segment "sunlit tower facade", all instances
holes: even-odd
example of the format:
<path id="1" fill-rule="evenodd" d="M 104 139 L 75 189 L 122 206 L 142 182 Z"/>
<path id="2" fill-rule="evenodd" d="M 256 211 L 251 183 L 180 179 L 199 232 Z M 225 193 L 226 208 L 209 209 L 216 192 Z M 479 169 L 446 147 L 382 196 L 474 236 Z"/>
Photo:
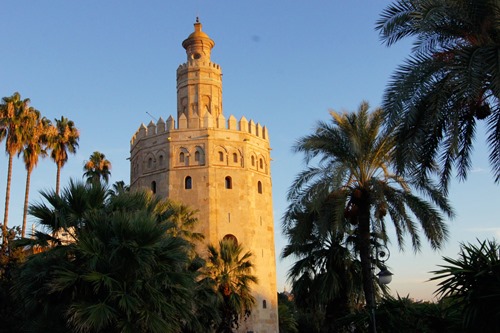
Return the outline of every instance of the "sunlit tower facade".
<path id="1" fill-rule="evenodd" d="M 160 118 L 156 123 L 151 121 L 147 126 L 142 124 L 131 140 L 131 189 L 148 188 L 159 196 L 167 197 L 185 204 L 198 211 L 199 229 L 205 236 L 205 243 L 217 244 L 221 239 L 228 238 L 235 240 L 253 253 L 254 273 L 260 282 L 252 288 L 257 302 L 249 319 L 241 323 L 238 332 L 251 333 L 278 333 L 276 272 L 272 194 L 272 185 L 270 169 L 270 146 L 267 128 L 244 117 L 237 119 L 232 115 L 227 118 L 223 114 L 222 93 L 222 73 L 219 65 L 211 61 L 211 52 L 215 43 L 203 30 L 198 19 L 194 25 L 194 30 L 182 44 L 188 60 L 177 68 L 177 117 Z"/>

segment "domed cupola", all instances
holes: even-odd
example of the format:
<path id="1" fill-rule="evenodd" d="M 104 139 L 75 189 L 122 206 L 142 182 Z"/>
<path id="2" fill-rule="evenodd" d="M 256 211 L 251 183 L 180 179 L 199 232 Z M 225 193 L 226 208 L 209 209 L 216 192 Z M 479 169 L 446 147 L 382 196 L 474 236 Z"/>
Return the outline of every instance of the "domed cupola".
<path id="1" fill-rule="evenodd" d="M 210 62 L 210 56 L 211 50 L 215 44 L 213 40 L 205 33 L 202 30 L 202 25 L 199 21 L 199 19 L 197 16 L 194 26 L 195 31 L 188 36 L 188 38 L 183 41 L 182 46 L 186 49 L 187 57 L 187 61 L 194 60 L 198 60 Z"/>

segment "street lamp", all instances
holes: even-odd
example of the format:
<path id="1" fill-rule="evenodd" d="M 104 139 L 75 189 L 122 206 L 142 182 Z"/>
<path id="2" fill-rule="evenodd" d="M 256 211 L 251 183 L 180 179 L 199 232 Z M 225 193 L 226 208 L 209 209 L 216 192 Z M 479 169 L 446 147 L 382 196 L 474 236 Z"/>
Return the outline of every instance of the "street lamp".
<path id="1" fill-rule="evenodd" d="M 372 249 L 372 268 L 374 272 L 376 267 L 380 268 L 380 271 L 375 275 L 373 275 L 374 279 L 377 278 L 379 284 L 387 285 L 392 281 L 392 277 L 393 273 L 390 272 L 385 265 L 385 262 L 390 258 L 390 252 L 388 248 L 384 245 L 379 244 L 375 240 L 375 243 Z M 373 302 L 373 308 L 369 309 L 370 313 L 370 318 L 372 326 L 372 333 L 376 333 L 375 301 L 374 289 L 372 289 L 373 296 L 371 295 Z"/>
<path id="2" fill-rule="evenodd" d="M 382 267 L 381 271 L 377 274 L 380 285 L 381 284 L 387 285 L 388 284 L 392 281 L 392 277 L 393 273 L 390 272 L 386 267 Z"/>

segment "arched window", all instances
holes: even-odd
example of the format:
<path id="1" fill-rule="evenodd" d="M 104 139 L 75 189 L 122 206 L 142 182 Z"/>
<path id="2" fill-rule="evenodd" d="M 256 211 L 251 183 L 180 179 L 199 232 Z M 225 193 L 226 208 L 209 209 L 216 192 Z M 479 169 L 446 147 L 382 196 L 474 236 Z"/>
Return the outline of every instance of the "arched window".
<path id="1" fill-rule="evenodd" d="M 236 237 L 235 236 L 231 234 L 228 234 L 223 237 L 223 241 L 231 241 L 236 245 L 238 245 L 238 241 Z"/>
<path id="2" fill-rule="evenodd" d="M 220 151 L 219 152 L 219 159 L 222 163 L 224 160 L 224 153 Z"/>
<path id="3" fill-rule="evenodd" d="M 185 161 L 185 156 L 184 152 L 181 152 L 179 155 L 179 161 L 180 163 L 184 163 Z"/>
<path id="4" fill-rule="evenodd" d="M 258 187 L 258 193 L 262 194 L 262 185 L 261 181 L 258 181 L 258 185 L 257 183 Z"/>
<path id="5" fill-rule="evenodd" d="M 264 310 L 265 309 L 267 308 L 267 301 L 265 300 L 264 299 L 262 305 Z"/>
<path id="6" fill-rule="evenodd" d="M 200 152 L 198 151 L 196 151 L 194 157 L 195 161 L 198 162 L 200 161 Z"/>
<path id="7" fill-rule="evenodd" d="M 189 176 L 188 175 L 185 179 L 185 189 L 192 189 L 192 178 Z"/>
<path id="8" fill-rule="evenodd" d="M 233 162 L 236 163 L 238 162 L 238 155 L 235 153 L 233 153 Z"/>
<path id="9" fill-rule="evenodd" d="M 148 161 L 148 168 L 152 168 L 152 164 L 153 162 L 152 158 L 149 158 Z"/>
<path id="10" fill-rule="evenodd" d="M 251 165 L 254 166 L 255 166 L 255 157 L 253 156 L 251 156 Z"/>
<path id="11" fill-rule="evenodd" d="M 163 155 L 160 155 L 159 158 L 159 165 L 162 166 L 163 166 Z"/>
<path id="12" fill-rule="evenodd" d="M 151 191 L 154 193 L 152 194 L 156 194 L 156 183 L 154 180 L 151 184 Z"/>
<path id="13" fill-rule="evenodd" d="M 225 176 L 225 188 L 228 189 L 232 189 L 232 181 L 231 177 L 227 176 L 226 178 Z"/>
<path id="14" fill-rule="evenodd" d="M 263 159 L 261 158 L 260 157 L 259 164 L 260 169 L 263 169 Z"/>

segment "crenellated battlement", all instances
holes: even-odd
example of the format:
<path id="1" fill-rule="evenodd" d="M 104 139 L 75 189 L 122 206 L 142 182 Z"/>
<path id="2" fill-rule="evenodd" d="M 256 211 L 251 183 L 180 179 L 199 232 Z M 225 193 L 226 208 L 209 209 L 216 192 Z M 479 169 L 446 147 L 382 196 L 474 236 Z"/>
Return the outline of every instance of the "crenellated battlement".
<path id="1" fill-rule="evenodd" d="M 269 139 L 266 126 L 256 123 L 252 120 L 248 121 L 245 117 L 241 117 L 239 121 L 232 114 L 227 120 L 222 114 L 215 118 L 209 112 L 202 118 L 195 116 L 191 118 L 195 120 L 188 122 L 184 114 L 179 117 L 179 121 L 177 125 L 173 117 L 171 116 L 165 121 L 161 116 L 155 124 L 152 120 L 147 126 L 143 123 L 135 133 L 130 142 L 132 148 L 140 139 L 152 137 L 159 134 L 181 130 L 207 128 L 232 131 L 238 131 L 247 133 L 264 140 L 269 141 Z"/>
<path id="2" fill-rule="evenodd" d="M 203 62 L 195 60 L 191 60 L 187 62 L 180 65 L 179 66 L 177 70 L 178 71 L 179 71 L 190 68 L 191 67 L 198 67 L 196 68 L 203 67 L 208 67 L 219 71 L 221 70 L 220 65 L 212 62 Z"/>

